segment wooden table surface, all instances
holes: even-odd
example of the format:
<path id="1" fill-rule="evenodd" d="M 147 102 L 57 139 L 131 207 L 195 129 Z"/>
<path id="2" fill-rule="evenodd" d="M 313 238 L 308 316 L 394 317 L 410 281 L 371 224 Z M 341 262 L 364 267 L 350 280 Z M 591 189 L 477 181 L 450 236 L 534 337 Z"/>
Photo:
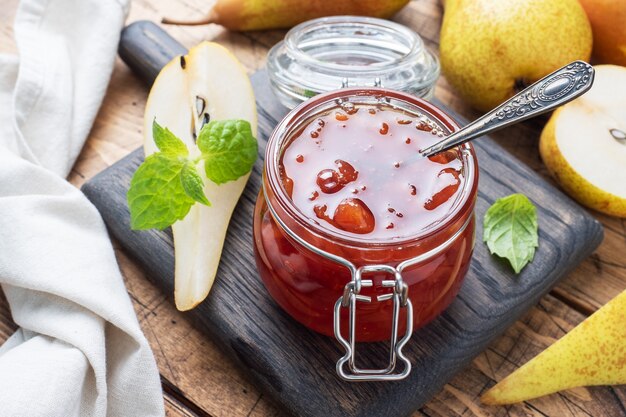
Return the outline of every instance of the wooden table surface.
<path id="1" fill-rule="evenodd" d="M 613 297 L 626 288 L 626 221 L 596 213 L 592 214 L 604 224 L 606 238 L 596 252 L 572 272 L 534 307 L 473 361 L 472 365 L 452 380 L 414 416 L 626 416 L 626 386 L 579 388 L 509 407 L 487 407 L 480 404 L 479 397 L 488 388 L 540 352 Z M 244 417 L 279 416 L 283 415 L 214 344 L 191 326 L 185 317 L 172 304 L 172 294 L 161 294 L 145 277 L 141 269 L 113 242 L 127 287 L 143 330 L 154 352 L 160 370 L 167 416 L 213 416 Z M 117 58 L 111 82 L 101 110 L 84 148 L 68 179 L 77 187 L 142 144 L 141 128 L 147 87 Z M 267 50 L 284 36 L 284 30 L 249 33 L 231 33 L 216 25 L 197 27 L 165 27 L 171 34 L 188 48 L 203 40 L 213 40 L 228 47 L 251 73 L 264 66 Z M 504 147 L 546 178 L 547 172 L 540 159 L 537 147 L 538 136 L 547 118 L 539 118 L 505 130 L 493 135 Z M 428 47 L 437 51 L 442 8 L 438 0 L 414 0 L 393 19 L 417 31 L 424 38 Z M 143 19 L 159 21 L 162 16 L 189 18 L 204 14 L 210 2 L 199 0 L 133 0 L 128 22 Z M 12 26 L 18 0 L 4 0 L 0 12 L 0 52 L 15 53 Z M 479 115 L 466 106 L 442 77 L 437 84 L 436 97 L 470 120 Z M 16 330 L 4 298 L 0 294 L 0 343 Z"/>

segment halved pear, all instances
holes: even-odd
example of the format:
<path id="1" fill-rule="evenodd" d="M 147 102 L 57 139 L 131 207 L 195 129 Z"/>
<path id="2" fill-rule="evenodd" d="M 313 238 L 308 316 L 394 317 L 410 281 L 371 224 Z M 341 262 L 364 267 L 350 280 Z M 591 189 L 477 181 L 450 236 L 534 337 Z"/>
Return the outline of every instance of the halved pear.
<path id="1" fill-rule="evenodd" d="M 176 57 L 163 68 L 154 82 L 147 101 L 144 119 L 144 149 L 146 156 L 157 151 L 152 134 L 152 123 L 155 118 L 160 125 L 168 128 L 186 143 L 192 157 L 200 155 L 195 139 L 203 125 L 210 120 L 243 119 L 250 122 L 253 134 L 257 136 L 257 117 L 254 93 L 245 69 L 228 50 L 216 43 L 204 42 L 189 50 L 188 55 Z M 202 168 L 200 170 L 205 184 L 204 191 L 211 204 L 210 208 L 198 203 L 193 206 L 186 217 L 172 225 L 175 250 L 175 300 L 177 308 L 182 311 L 191 309 L 206 298 L 214 281 L 218 266 L 228 225 L 234 208 L 247 182 L 249 174 L 237 180 L 218 185 L 207 179 Z"/>
<path id="2" fill-rule="evenodd" d="M 582 204 L 613 216 L 626 217 L 626 110 L 626 67 L 607 65 L 594 66 L 596 73 L 593 87 L 583 96 L 561 107 L 554 113 L 541 134 L 540 147 L 540 154 L 550 173 L 568 194 Z"/>

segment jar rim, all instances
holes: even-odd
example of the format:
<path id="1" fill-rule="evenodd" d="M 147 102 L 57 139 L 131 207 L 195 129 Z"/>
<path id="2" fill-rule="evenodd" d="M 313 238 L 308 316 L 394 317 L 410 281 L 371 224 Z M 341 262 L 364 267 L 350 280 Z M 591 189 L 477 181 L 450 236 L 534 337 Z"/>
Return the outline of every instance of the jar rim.
<path id="1" fill-rule="evenodd" d="M 332 72 L 344 72 L 374 73 L 382 70 L 413 65 L 413 59 L 423 52 L 424 45 L 422 39 L 413 31 L 402 25 L 388 20 L 370 17 L 346 15 L 318 18 L 301 23 L 288 31 L 284 39 L 284 43 L 290 54 L 303 63 L 309 63 L 321 70 L 326 70 Z M 322 60 L 304 52 L 299 45 L 302 38 L 319 29 L 327 30 L 331 27 L 340 25 L 353 26 L 359 30 L 376 29 L 392 30 L 408 41 L 409 50 L 401 56 L 382 62 L 372 63 L 367 65 L 339 64 Z"/>
<path id="2" fill-rule="evenodd" d="M 370 87 L 353 87 L 321 94 L 310 99 L 291 110 L 275 128 L 268 140 L 265 155 L 265 174 L 270 188 L 281 208 L 293 218 L 303 228 L 316 235 L 342 245 L 373 248 L 384 248 L 401 246 L 405 244 L 414 244 L 438 233 L 451 226 L 462 212 L 472 205 L 477 191 L 478 179 L 478 161 L 473 147 L 469 142 L 460 146 L 461 153 L 465 158 L 463 162 L 466 173 L 466 179 L 458 197 L 446 215 L 440 220 L 414 234 L 395 238 L 375 239 L 362 238 L 356 235 L 343 233 L 321 225 L 297 207 L 284 189 L 280 176 L 280 160 L 282 145 L 288 140 L 300 121 L 306 120 L 315 115 L 312 110 L 325 103 L 335 102 L 339 99 L 355 96 L 392 98 L 402 101 L 422 109 L 451 132 L 459 130 L 459 125 L 449 116 L 436 106 L 419 98 L 399 91 Z M 266 201 L 268 195 L 266 189 L 265 195 Z M 264 180 L 263 187 L 267 186 Z"/>
<path id="3" fill-rule="evenodd" d="M 440 72 L 438 56 L 428 49 L 419 35 L 409 27 L 387 20 L 370 17 L 348 15 L 319 18 L 304 22 L 291 29 L 284 38 L 271 48 L 267 56 L 267 68 L 272 88 L 278 98 L 286 107 L 293 108 L 315 95 L 346 87 L 380 87 L 410 93 L 427 99 L 431 97 Z"/>

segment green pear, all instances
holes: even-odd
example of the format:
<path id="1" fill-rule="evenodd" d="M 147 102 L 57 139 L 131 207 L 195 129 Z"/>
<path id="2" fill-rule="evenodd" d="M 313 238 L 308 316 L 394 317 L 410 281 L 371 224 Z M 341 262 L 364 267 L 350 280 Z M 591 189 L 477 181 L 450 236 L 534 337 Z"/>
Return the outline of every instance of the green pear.
<path id="1" fill-rule="evenodd" d="M 624 291 L 556 342 L 520 368 L 501 381 L 482 396 L 481 401 L 488 405 L 507 404 L 528 400 L 559 391 L 580 386 L 626 384 L 626 291 Z"/>
<path id="2" fill-rule="evenodd" d="M 494 107 L 528 85 L 560 67 L 574 60 L 589 60 L 592 46 L 592 33 L 590 24 L 584 10 L 577 0 L 446 0 L 440 39 L 440 54 L 442 71 L 448 81 L 468 103 L 480 110 L 486 111 Z"/>

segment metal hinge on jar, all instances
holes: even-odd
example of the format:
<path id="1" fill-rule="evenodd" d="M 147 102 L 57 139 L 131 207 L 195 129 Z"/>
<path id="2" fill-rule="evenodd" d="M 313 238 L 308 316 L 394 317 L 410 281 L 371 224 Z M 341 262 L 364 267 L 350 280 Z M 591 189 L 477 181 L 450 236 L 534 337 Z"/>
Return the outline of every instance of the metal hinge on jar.
<path id="1" fill-rule="evenodd" d="M 336 369 L 339 376 L 346 380 L 355 381 L 390 381 L 403 379 L 410 374 L 411 364 L 401 351 L 412 335 L 413 323 L 413 311 L 411 302 L 408 296 L 408 285 L 403 282 L 400 270 L 388 265 L 369 265 L 360 267 L 354 271 L 352 280 L 345 285 L 343 295 L 337 300 L 334 310 L 334 331 L 336 339 L 340 342 L 346 351 L 345 355 L 337 361 Z M 373 280 L 361 280 L 363 273 L 373 273 L 375 272 L 385 272 L 391 274 L 395 279 L 381 281 L 383 287 L 393 288 L 392 292 L 385 294 L 377 295 L 376 302 L 382 302 L 393 299 L 393 308 L 389 360 L 388 366 L 383 369 L 361 369 L 356 366 L 356 336 L 356 314 L 357 302 L 372 302 L 371 297 L 360 294 L 361 288 L 373 286 Z M 349 335 L 347 341 L 341 334 L 341 308 L 349 308 Z M 398 327 L 401 308 L 406 308 L 406 331 L 403 337 L 398 342 Z M 395 372 L 400 361 L 404 366 L 400 372 Z M 349 373 L 344 369 L 347 363 Z"/>

